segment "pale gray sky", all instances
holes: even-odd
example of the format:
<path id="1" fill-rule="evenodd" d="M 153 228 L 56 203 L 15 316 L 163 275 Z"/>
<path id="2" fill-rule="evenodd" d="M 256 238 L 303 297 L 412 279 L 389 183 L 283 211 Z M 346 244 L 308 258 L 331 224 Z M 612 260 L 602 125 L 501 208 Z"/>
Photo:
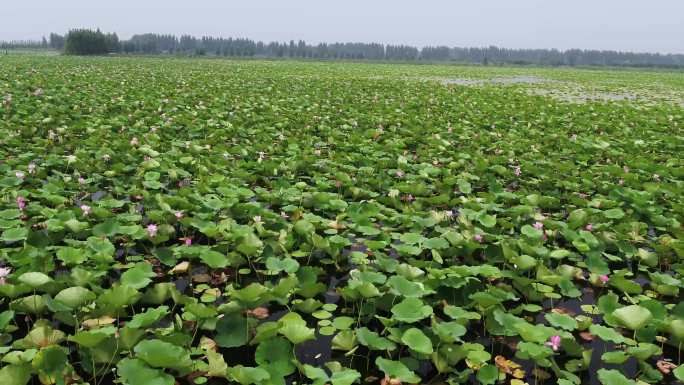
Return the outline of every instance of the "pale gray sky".
<path id="1" fill-rule="evenodd" d="M 269 41 L 276 40 L 304 39 L 310 42 L 359 41 L 365 42 L 404 43 L 414 45 L 482 46 L 493 45 L 512 48 L 577 48 L 684 53 L 684 0 L 363 0 L 250 0 L 244 1 L 214 0 L 5 0 L 0 8 L 0 40 L 23 39 L 37 39 L 52 32 L 63 32 L 74 27 L 99 27 L 104 31 L 116 31 L 123 39 L 137 33 L 149 32 L 250 38 Z"/>

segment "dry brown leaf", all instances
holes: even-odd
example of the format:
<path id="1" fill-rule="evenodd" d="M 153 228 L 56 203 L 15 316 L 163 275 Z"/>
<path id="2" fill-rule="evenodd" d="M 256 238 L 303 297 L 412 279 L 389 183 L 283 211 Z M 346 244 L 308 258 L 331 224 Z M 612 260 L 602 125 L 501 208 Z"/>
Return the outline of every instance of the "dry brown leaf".
<path id="1" fill-rule="evenodd" d="M 504 357 L 500 355 L 497 355 L 494 360 L 495 361 L 495 365 L 503 372 L 507 374 L 511 374 L 513 372 L 512 371 L 508 364 L 509 361 Z"/>
<path id="2" fill-rule="evenodd" d="M 523 381 L 519 379 L 512 379 L 510 383 L 510 385 L 529 385 L 528 383 Z"/>
<path id="3" fill-rule="evenodd" d="M 192 276 L 192 280 L 195 282 L 202 283 L 206 283 L 210 281 L 211 279 L 211 277 L 207 274 L 197 274 Z"/>
<path id="4" fill-rule="evenodd" d="M 579 334 L 581 338 L 587 341 L 591 341 L 595 338 L 594 335 L 587 331 L 582 331 L 584 332 L 580 332 Z"/>
<path id="5" fill-rule="evenodd" d="M 526 376 L 526 372 L 524 370 L 520 369 L 515 369 L 513 372 L 512 376 L 518 379 L 522 379 Z"/>
<path id="6" fill-rule="evenodd" d="M 555 308 L 551 309 L 551 312 L 559 314 L 562 314 L 571 316 L 575 316 L 575 314 L 572 310 L 565 308 Z"/>
<path id="7" fill-rule="evenodd" d="M 206 350 L 210 350 L 217 351 L 217 345 L 215 341 L 207 337 L 203 336 L 202 336 L 200 340 L 199 345 L 202 349 Z"/>
<path id="8" fill-rule="evenodd" d="M 190 266 L 190 264 L 188 261 L 184 261 L 178 264 L 169 271 L 169 274 L 173 274 L 186 273 Z"/>
<path id="9" fill-rule="evenodd" d="M 250 310 L 246 311 L 247 315 L 249 315 L 253 316 L 258 319 L 264 319 L 269 317 L 269 311 L 267 308 L 263 307 L 257 307 L 257 308 Z"/>
<path id="10" fill-rule="evenodd" d="M 547 372 L 538 367 L 533 369 L 533 372 L 535 376 L 535 378 L 537 378 L 541 380 L 546 380 L 552 377 L 551 376 L 548 372 Z"/>
<path id="11" fill-rule="evenodd" d="M 668 374 L 673 370 L 677 368 L 677 367 L 678 366 L 671 362 L 663 360 L 658 360 L 660 361 L 657 361 L 656 365 L 659 371 L 664 374 Z"/>
<path id="12" fill-rule="evenodd" d="M 117 320 L 107 315 L 94 319 L 88 319 L 82 322 L 83 326 L 89 329 L 91 329 L 102 326 L 108 325 L 113 323 Z"/>

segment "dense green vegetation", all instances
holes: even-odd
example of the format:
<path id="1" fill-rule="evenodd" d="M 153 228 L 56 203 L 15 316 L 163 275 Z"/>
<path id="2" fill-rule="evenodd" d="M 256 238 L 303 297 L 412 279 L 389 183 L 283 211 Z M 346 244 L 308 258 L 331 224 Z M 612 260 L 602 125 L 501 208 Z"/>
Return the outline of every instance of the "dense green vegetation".
<path id="1" fill-rule="evenodd" d="M 120 44 L 117 34 L 105 34 L 99 30 L 95 31 L 84 29 L 77 29 L 69 32 L 62 43 L 60 36 L 51 35 L 51 40 L 53 47 L 63 44 L 64 53 L 71 55 L 101 55 L 120 51 Z"/>
<path id="2" fill-rule="evenodd" d="M 6 384 L 248 384 L 461 383 L 484 384 L 658 384 L 684 379 L 680 352 L 684 335 L 684 304 L 681 300 L 684 247 L 684 133 L 684 74 L 672 72 L 590 71 L 336 63 L 11 56 L 0 61 L 0 384 Z M 566 100 L 532 94 L 536 89 L 638 95 L 637 100 Z M 500 82 L 443 85 L 445 79 L 493 79 Z M 548 83 L 502 81 L 523 77 L 544 78 Z"/>
<path id="3" fill-rule="evenodd" d="M 99 31 L 79 29 L 70 32 L 65 36 L 51 32 L 49 40 L 30 41 L 0 42 L 0 48 L 16 48 L 51 49 L 72 54 L 102 54 L 113 53 L 157 55 L 165 54 L 199 56 L 278 58 L 301 58 L 333 60 L 411 61 L 422 62 L 446 62 L 488 64 L 504 64 L 558 66 L 610 66 L 684 68 L 684 54 L 641 53 L 603 50 L 512 49 L 493 46 L 485 47 L 463 47 L 429 46 L 420 48 L 403 44 L 398 45 L 358 42 L 309 44 L 302 40 L 285 42 L 263 42 L 246 38 L 198 37 L 187 35 L 178 36 L 149 33 L 135 35 L 120 42 L 116 34 L 104 34 Z M 64 45 L 70 36 L 73 41 L 71 47 Z"/>

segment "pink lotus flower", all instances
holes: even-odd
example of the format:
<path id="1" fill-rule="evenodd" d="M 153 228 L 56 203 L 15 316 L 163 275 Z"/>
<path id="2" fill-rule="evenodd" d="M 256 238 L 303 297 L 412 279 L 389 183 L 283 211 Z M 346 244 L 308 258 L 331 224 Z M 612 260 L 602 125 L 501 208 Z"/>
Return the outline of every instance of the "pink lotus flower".
<path id="1" fill-rule="evenodd" d="M 16 170 L 15 175 L 18 179 L 23 180 L 25 177 L 25 173 L 21 171 L 17 171 Z"/>
<path id="2" fill-rule="evenodd" d="M 34 174 L 36 170 L 36 164 L 32 162 L 28 164 L 28 170 L 29 174 Z"/>
<path id="3" fill-rule="evenodd" d="M 538 230 L 544 229 L 542 228 L 544 227 L 543 223 L 539 222 L 535 222 L 533 225 L 534 228 Z"/>
<path id="4" fill-rule="evenodd" d="M 178 219 L 182 219 L 184 217 L 184 213 L 181 211 L 176 211 L 175 213 L 174 211 L 174 216 Z"/>
<path id="5" fill-rule="evenodd" d="M 130 142 L 131 145 L 133 146 L 137 146 L 139 143 L 139 141 L 137 137 L 133 137 Z"/>
<path id="6" fill-rule="evenodd" d="M 473 237 L 473 238 L 476 242 L 480 242 L 480 244 L 483 240 L 483 239 L 482 235 L 478 234 L 475 234 Z"/>
<path id="7" fill-rule="evenodd" d="M 605 275 L 599 275 L 599 280 L 604 284 L 608 283 L 609 279 L 608 275 L 603 274 Z"/>
<path id="8" fill-rule="evenodd" d="M 150 238 L 154 238 L 157 234 L 158 230 L 158 226 L 155 224 L 149 224 L 146 229 L 147 233 Z"/>
<path id="9" fill-rule="evenodd" d="M 400 178 L 404 177 L 405 173 L 401 170 L 397 170 L 395 174 L 396 174 L 396 177 Z"/>
<path id="10" fill-rule="evenodd" d="M 87 205 L 84 204 L 80 206 L 80 208 L 83 212 L 84 217 L 85 216 L 88 216 L 91 212 L 91 207 Z"/>
<path id="11" fill-rule="evenodd" d="M 1 268 L 0 269 L 0 285 L 2 285 L 6 284 L 6 277 L 10 274 L 12 269 L 10 268 L 3 267 Z"/>
<path id="12" fill-rule="evenodd" d="M 16 203 L 17 205 L 19 210 L 23 211 L 26 206 L 26 199 L 20 196 L 19 195 L 16 199 Z"/>
<path id="13" fill-rule="evenodd" d="M 79 177 L 78 179 L 78 183 L 82 185 L 86 183 L 86 179 L 82 177 Z"/>
<path id="14" fill-rule="evenodd" d="M 560 347 L 561 342 L 561 338 L 559 335 L 555 335 L 550 337 L 548 342 L 545 343 L 546 346 L 550 346 L 554 351 L 557 351 Z"/>
<path id="15" fill-rule="evenodd" d="M 192 239 L 191 237 L 188 237 L 184 238 L 184 244 L 187 246 L 191 246 L 192 244 Z"/>
<path id="16" fill-rule="evenodd" d="M 521 167 L 519 166 L 515 166 L 514 170 L 514 174 L 517 176 L 521 176 L 522 172 L 521 171 Z"/>
<path id="17" fill-rule="evenodd" d="M 585 226 L 585 230 L 589 232 L 593 231 L 593 226 L 592 224 L 588 224 Z"/>

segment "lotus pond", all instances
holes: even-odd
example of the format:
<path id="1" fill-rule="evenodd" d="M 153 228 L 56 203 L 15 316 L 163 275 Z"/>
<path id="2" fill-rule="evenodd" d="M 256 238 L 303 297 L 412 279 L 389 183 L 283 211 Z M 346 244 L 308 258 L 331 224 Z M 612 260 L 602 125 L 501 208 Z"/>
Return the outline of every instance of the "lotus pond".
<path id="1" fill-rule="evenodd" d="M 203 384 L 280 385 L 289 384 L 509 384 L 610 385 L 675 383 L 683 379 L 684 305 L 684 194 L 684 73 L 372 64 L 139 58 L 76 58 L 9 55 L 0 60 L 0 384 L 178 385 Z M 541 88 L 563 94 L 566 89 L 639 95 L 635 98 L 570 101 L 534 91 Z M 549 79 L 547 83 L 480 80 L 504 77 Z M 443 80 L 472 79 L 473 86 Z"/>

